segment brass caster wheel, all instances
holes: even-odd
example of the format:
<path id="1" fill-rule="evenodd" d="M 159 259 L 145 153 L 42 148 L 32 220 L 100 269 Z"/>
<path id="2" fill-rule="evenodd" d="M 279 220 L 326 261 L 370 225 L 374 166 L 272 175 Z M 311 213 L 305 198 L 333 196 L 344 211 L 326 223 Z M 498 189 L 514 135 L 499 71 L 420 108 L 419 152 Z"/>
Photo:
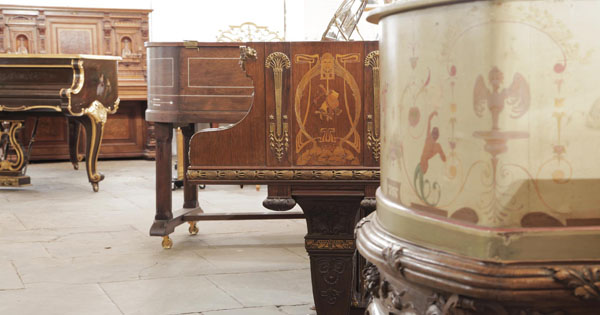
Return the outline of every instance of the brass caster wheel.
<path id="1" fill-rule="evenodd" d="M 188 230 L 191 235 L 197 235 L 199 231 L 199 230 L 196 224 L 196 221 L 188 221 L 189 225 L 190 225 Z"/>
<path id="2" fill-rule="evenodd" d="M 92 187 L 94 192 L 98 192 L 99 190 L 99 184 L 97 183 L 92 183 Z"/>
<path id="3" fill-rule="evenodd" d="M 168 236 L 163 236 L 163 238 L 162 245 L 163 249 L 171 249 L 173 244 L 173 243 L 169 236 L 167 235 Z"/>

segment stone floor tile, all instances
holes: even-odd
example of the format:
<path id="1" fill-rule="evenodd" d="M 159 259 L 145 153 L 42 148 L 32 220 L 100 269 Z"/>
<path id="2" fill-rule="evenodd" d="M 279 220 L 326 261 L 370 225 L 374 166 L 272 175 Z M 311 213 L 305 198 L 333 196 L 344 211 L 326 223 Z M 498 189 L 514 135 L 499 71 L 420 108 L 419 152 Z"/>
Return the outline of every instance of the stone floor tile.
<path id="1" fill-rule="evenodd" d="M 56 315 L 115 315 L 122 314 L 117 307 L 97 284 L 89 284 L 87 285 L 49 286 L 35 286 L 20 290 L 16 290 L 0 291 L 0 314 L 33 314 Z"/>
<path id="2" fill-rule="evenodd" d="M 215 311 L 203 312 L 202 315 L 285 315 L 285 313 L 282 313 L 278 308 L 274 306 L 268 307 L 244 308 Z"/>
<path id="3" fill-rule="evenodd" d="M 258 272 L 263 271 L 288 270 L 306 269 L 310 268 L 308 261 L 283 248 L 277 248 L 258 246 L 247 246 L 243 247 L 207 248 L 196 250 L 197 253 L 204 258 L 215 267 L 217 273 L 223 272 L 232 273 Z"/>
<path id="4" fill-rule="evenodd" d="M 160 314 L 176 314 L 238 308 L 242 307 L 242 305 L 202 276 L 191 277 L 183 276 L 179 278 L 172 278 L 104 283 L 100 285 L 125 314 L 141 314 L 145 315 Z"/>
<path id="5" fill-rule="evenodd" d="M 43 258 L 13 261 L 25 284 L 40 283 L 51 283 L 78 284 L 159 278 L 209 274 L 214 272 L 214 267 L 201 257 L 192 251 L 188 250 L 168 250 L 159 249 L 155 252 L 121 255 L 99 255 L 69 258 Z"/>
<path id="6" fill-rule="evenodd" d="M 8 231 L 0 230 L 0 244 L 18 243 L 37 242 L 50 242 L 59 240 L 63 237 L 73 234 L 85 234 L 90 233 L 113 232 L 136 230 L 130 225 L 116 225 L 104 226 L 99 225 L 90 227 L 72 227 L 41 229 L 32 229 L 20 231 Z"/>
<path id="7" fill-rule="evenodd" d="M 237 274 L 219 275 L 210 275 L 206 277 L 245 306 L 248 307 L 274 305 L 294 305 L 311 303 L 313 299 L 312 296 L 310 270 L 307 269 L 303 270 L 264 272 Z"/>
<path id="8" fill-rule="evenodd" d="M 0 200 L 0 204 L 7 208 L 0 210 L 0 231 L 4 232 L 15 231 L 22 231 L 27 229 L 25 227 L 18 219 L 9 209 L 8 201 L 4 201 Z"/>
<path id="9" fill-rule="evenodd" d="M 0 259 L 5 259 L 9 260 L 18 259 L 28 259 L 44 257 L 50 257 L 49 253 L 47 252 L 42 243 L 34 242 L 16 242 L 12 243 L 8 243 L 0 245 Z"/>
<path id="10" fill-rule="evenodd" d="M 3 290 L 7 290 L 20 289 L 25 288 L 19 276 L 12 263 L 8 260 L 0 259 L 0 292 Z M 2 313 L 0 310 L 0 314 L 6 314 Z M 0 309 L 2 307 L 0 303 Z"/>
<path id="11" fill-rule="evenodd" d="M 316 315 L 316 311 L 314 309 L 314 304 L 303 304 L 305 305 L 284 306 L 280 306 L 279 308 L 284 314 L 291 315 Z"/>
<path id="12" fill-rule="evenodd" d="M 307 260 L 309 260 L 309 257 L 304 245 L 304 244 L 301 245 L 291 246 L 284 248 L 287 250 Z"/>
<path id="13" fill-rule="evenodd" d="M 154 252 L 162 250 L 159 242 L 160 238 L 152 238 L 135 229 L 130 230 L 101 232 L 77 233 L 65 235 L 50 242 L 45 243 L 44 246 L 51 255 L 56 258 L 88 256 L 95 255 L 112 255 L 129 254 L 145 252 Z M 0 255 L 2 251 L 0 247 Z"/>
<path id="14" fill-rule="evenodd" d="M 233 246 L 233 247 L 262 245 L 263 246 L 286 247 L 302 245 L 304 244 L 304 233 L 295 231 L 283 232 L 273 232 L 265 231 L 263 232 L 253 232 L 241 233 L 197 235 L 209 246 L 216 247 Z"/>

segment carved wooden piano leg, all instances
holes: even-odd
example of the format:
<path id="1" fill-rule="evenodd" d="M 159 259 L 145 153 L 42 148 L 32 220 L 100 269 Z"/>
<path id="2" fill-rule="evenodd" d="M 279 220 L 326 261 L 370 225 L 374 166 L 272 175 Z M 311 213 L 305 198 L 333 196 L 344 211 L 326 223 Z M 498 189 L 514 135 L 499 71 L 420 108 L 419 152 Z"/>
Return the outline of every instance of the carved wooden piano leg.
<path id="1" fill-rule="evenodd" d="M 183 166 L 182 164 L 184 175 L 183 174 L 184 203 L 183 208 L 199 208 L 198 199 L 198 186 L 194 184 L 189 183 L 186 176 L 188 168 L 190 164 L 189 157 L 189 142 L 195 131 L 195 127 L 194 124 L 188 124 L 187 126 L 181 127 L 183 138 Z M 189 226 L 190 225 L 188 230 L 191 235 L 197 235 L 199 231 L 197 226 L 196 221 L 189 221 Z M 197 212 L 202 214 L 202 209 Z"/>
<path id="2" fill-rule="evenodd" d="M 173 128 L 172 124 L 166 123 L 159 123 L 155 123 L 156 153 L 155 163 L 156 167 L 156 210 L 155 219 L 150 231 L 150 235 L 157 236 L 163 236 L 163 249 L 171 248 L 172 242 L 167 235 L 172 232 L 174 228 L 169 226 L 169 222 L 173 218 L 172 207 L 171 183 L 172 173 L 172 146 Z"/>
<path id="3" fill-rule="evenodd" d="M 305 246 L 310 258 L 313 293 L 317 314 L 322 315 L 348 315 L 350 312 L 355 251 L 354 228 L 356 224 L 362 196 L 304 196 L 295 198 L 305 213 L 307 222 L 308 232 L 305 238 Z"/>
<path id="4" fill-rule="evenodd" d="M 99 182 L 104 179 L 104 175 L 98 172 L 97 171 L 97 165 L 98 155 L 101 144 L 103 132 L 104 124 L 106 120 L 106 115 L 103 119 L 97 112 L 92 112 L 80 117 L 74 117 L 83 126 L 86 133 L 86 168 L 89 182 L 93 185 L 92 186 L 95 193 L 99 190 Z"/>
<path id="5" fill-rule="evenodd" d="M 79 162 L 78 152 L 79 140 L 80 131 L 80 127 L 79 123 L 75 120 L 71 118 L 67 118 L 68 128 L 68 135 L 69 157 L 71 162 L 75 170 L 79 169 L 78 161 Z"/>

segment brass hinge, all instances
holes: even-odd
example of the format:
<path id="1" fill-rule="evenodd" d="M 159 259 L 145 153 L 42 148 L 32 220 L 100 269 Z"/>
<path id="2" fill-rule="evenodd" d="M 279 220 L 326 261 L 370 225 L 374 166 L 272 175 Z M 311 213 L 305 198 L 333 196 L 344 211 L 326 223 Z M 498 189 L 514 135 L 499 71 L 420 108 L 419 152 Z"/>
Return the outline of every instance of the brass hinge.
<path id="1" fill-rule="evenodd" d="M 184 40 L 183 43 L 185 48 L 198 48 L 198 41 L 192 40 Z"/>

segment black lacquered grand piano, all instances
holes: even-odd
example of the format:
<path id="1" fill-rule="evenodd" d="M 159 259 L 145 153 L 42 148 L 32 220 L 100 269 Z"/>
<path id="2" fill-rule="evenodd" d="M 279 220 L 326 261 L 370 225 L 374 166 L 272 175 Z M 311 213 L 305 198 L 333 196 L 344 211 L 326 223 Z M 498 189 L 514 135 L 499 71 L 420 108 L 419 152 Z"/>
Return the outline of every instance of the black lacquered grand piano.
<path id="1" fill-rule="evenodd" d="M 173 246 L 169 234 L 180 224 L 189 222 L 191 234 L 199 232 L 195 221 L 215 219 L 255 219 L 272 218 L 287 211 L 299 203 L 308 226 L 305 245 L 310 257 L 313 291 L 317 313 L 328 315 L 347 315 L 353 313 L 351 305 L 360 305 L 358 269 L 353 231 L 358 219 L 375 209 L 374 194 L 379 184 L 379 113 L 378 42 L 350 42 L 206 43 L 148 43 L 149 91 L 146 118 L 155 122 L 156 148 L 156 216 L 149 234 L 163 237 L 163 247 Z M 268 198 L 262 203 L 266 208 L 277 211 L 262 216 L 255 214 L 205 214 L 198 203 L 197 186 L 203 184 L 268 184 Z M 184 204 L 182 209 L 173 212 L 170 186 L 171 174 L 171 140 L 173 126 L 181 126 L 184 136 Z M 194 122 L 237 121 L 232 127 L 195 131 Z"/>
<path id="2" fill-rule="evenodd" d="M 15 153 L 0 161 L 0 181 L 6 186 L 18 186 L 28 183 L 29 179 L 24 173 L 23 169 L 27 162 L 27 156 L 18 140 L 18 130 L 27 116 L 43 116 L 62 115 L 67 117 L 69 123 L 70 159 L 76 169 L 78 164 L 76 143 L 78 139 L 80 125 L 84 127 L 86 138 L 85 164 L 89 181 L 96 192 L 99 188 L 99 183 L 104 177 L 97 169 L 96 165 L 104 127 L 108 115 L 116 112 L 119 104 L 117 78 L 117 63 L 120 57 L 84 55 L 0 55 L 0 120 L 7 121 L 6 131 L 0 130 L 1 136 L 9 138 L 6 147 L 10 145 Z"/>

